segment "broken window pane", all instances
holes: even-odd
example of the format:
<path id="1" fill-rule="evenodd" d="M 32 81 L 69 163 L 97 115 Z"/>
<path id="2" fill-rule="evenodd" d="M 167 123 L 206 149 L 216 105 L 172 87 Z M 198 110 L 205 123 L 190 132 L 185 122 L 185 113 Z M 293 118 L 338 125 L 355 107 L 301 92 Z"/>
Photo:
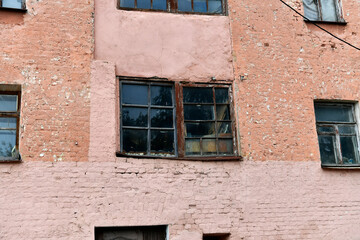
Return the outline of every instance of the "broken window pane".
<path id="1" fill-rule="evenodd" d="M 233 144 L 232 139 L 220 139 L 219 142 L 219 148 L 218 146 L 219 150 L 219 153 L 222 154 L 229 154 L 233 153 Z"/>
<path id="2" fill-rule="evenodd" d="M 166 86 L 151 86 L 151 105 L 166 106 L 171 106 L 173 105 L 172 100 L 172 87 Z"/>
<path id="3" fill-rule="evenodd" d="M 320 104 L 315 106 L 315 111 L 316 121 L 329 122 L 354 122 L 354 120 L 352 112 L 352 108 L 351 106 L 333 105 L 320 105 Z"/>
<path id="4" fill-rule="evenodd" d="M 186 155 L 199 155 L 201 154 L 200 145 L 200 140 L 198 139 L 186 139 L 185 147 Z"/>
<path id="5" fill-rule="evenodd" d="M 152 9 L 159 10 L 166 10 L 166 0 L 153 0 L 153 5 Z"/>
<path id="6" fill-rule="evenodd" d="M 178 3 L 178 10 L 180 11 L 187 12 L 191 12 L 192 10 L 191 4 L 191 0 L 179 0 Z"/>
<path id="7" fill-rule="evenodd" d="M 142 9 L 150 9 L 151 7 L 151 0 L 137 0 L 137 8 Z"/>
<path id="8" fill-rule="evenodd" d="M 304 12 L 305 17 L 309 19 L 311 21 L 316 21 L 320 20 L 319 18 L 317 0 L 303 0 Z"/>
<path id="9" fill-rule="evenodd" d="M 231 137 L 232 135 L 231 126 L 231 122 L 218 122 L 217 125 L 217 131 L 218 137 L 228 137 L 226 136 Z"/>
<path id="10" fill-rule="evenodd" d="M 230 119 L 230 115 L 229 106 L 227 105 L 216 105 L 216 119 L 219 120 L 228 120 Z"/>
<path id="11" fill-rule="evenodd" d="M 173 127 L 173 110 L 171 109 L 151 109 L 151 127 L 156 127 L 169 128 Z"/>
<path id="12" fill-rule="evenodd" d="M 151 130 L 151 152 L 162 153 L 169 153 L 174 154 L 174 131 L 156 130 Z"/>
<path id="13" fill-rule="evenodd" d="M 353 164 L 357 163 L 356 159 L 356 155 L 355 151 L 356 147 L 356 137 L 354 136 L 341 136 L 340 139 L 341 150 L 342 156 L 343 164 Z"/>
<path id="14" fill-rule="evenodd" d="M 16 146 L 16 130 L 0 130 L 0 156 L 3 157 L 11 157 L 13 148 Z"/>
<path id="15" fill-rule="evenodd" d="M 3 112 L 16 112 L 17 110 L 17 95 L 0 95 L 0 103 L 1 101 L 0 107 L 0 111 Z"/>
<path id="16" fill-rule="evenodd" d="M 22 7 L 22 0 L 2 0 L 2 7 L 12 8 L 21 9 Z"/>
<path id="17" fill-rule="evenodd" d="M 212 88 L 208 88 L 190 87 L 186 87 L 184 88 L 183 89 L 183 102 L 186 103 L 213 103 L 213 93 Z"/>
<path id="18" fill-rule="evenodd" d="M 186 123 L 186 131 L 185 136 L 188 137 L 214 137 L 215 135 L 215 125 L 213 122 L 209 123 L 205 122 L 206 123 Z"/>
<path id="19" fill-rule="evenodd" d="M 336 164 L 335 149 L 335 145 L 334 147 L 335 141 L 335 136 L 318 135 L 319 146 L 320 150 L 321 160 L 323 164 Z"/>
<path id="20" fill-rule="evenodd" d="M 214 120 L 214 107 L 211 105 L 185 105 L 184 108 L 184 119 L 187 120 Z"/>
<path id="21" fill-rule="evenodd" d="M 146 85 L 125 84 L 124 84 L 122 84 L 122 103 L 125 104 L 133 104 L 144 105 L 148 105 L 148 86 Z"/>
<path id="22" fill-rule="evenodd" d="M 148 126 L 148 109 L 146 108 L 125 107 L 124 107 L 123 106 L 122 113 L 123 126 L 133 126 L 144 127 Z"/>
<path id="23" fill-rule="evenodd" d="M 207 0 L 192 0 L 194 1 L 193 5 L 194 3 L 194 12 L 207 12 L 206 1 Z"/>
<path id="24" fill-rule="evenodd" d="M 321 1 L 321 5 L 322 21 L 326 21 L 335 22 L 339 19 L 337 19 L 336 10 L 335 0 L 319 0 L 317 1 Z"/>
<path id="25" fill-rule="evenodd" d="M 147 151 L 147 130 L 123 129 L 123 150 L 126 152 L 135 152 L 133 153 L 139 152 L 146 153 Z"/>
<path id="26" fill-rule="evenodd" d="M 221 0 L 208 0 L 208 12 L 211 13 L 221 13 L 222 11 L 222 4 Z"/>

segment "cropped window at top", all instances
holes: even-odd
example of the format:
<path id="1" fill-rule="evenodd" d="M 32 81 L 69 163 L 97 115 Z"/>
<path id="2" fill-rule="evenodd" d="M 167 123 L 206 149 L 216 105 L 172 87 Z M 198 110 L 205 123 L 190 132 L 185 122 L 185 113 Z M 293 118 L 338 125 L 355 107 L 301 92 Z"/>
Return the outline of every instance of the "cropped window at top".
<path id="1" fill-rule="evenodd" d="M 150 10 L 171 12 L 184 13 L 212 14 L 216 14 L 220 15 L 225 14 L 225 0 L 119 0 L 118 4 L 119 8 L 127 9 Z"/>
<path id="2" fill-rule="evenodd" d="M 141 227 L 95 227 L 95 240 L 167 240 L 167 226 L 143 226 Z"/>
<path id="3" fill-rule="evenodd" d="M 358 132 L 354 109 L 354 105 L 347 103 L 315 103 L 315 111 L 317 131 L 322 165 L 325 166 L 352 166 L 359 165 L 358 136 Z"/>
<path id="4" fill-rule="evenodd" d="M 4 8 L 17 9 L 25 9 L 25 0 L 0 0 L 0 6 Z"/>
<path id="5" fill-rule="evenodd" d="M 309 20 L 312 21 L 333 22 L 345 22 L 342 12 L 341 1 L 339 0 L 303 0 L 304 12 L 305 17 Z"/>
<path id="6" fill-rule="evenodd" d="M 9 160 L 19 160 L 19 153 L 18 149 L 19 141 L 19 117 L 20 113 L 19 109 L 20 105 L 20 94 L 16 92 L 0 92 L 0 161 Z"/>
<path id="7" fill-rule="evenodd" d="M 159 82 L 129 81 L 120 81 L 120 150 L 119 154 L 139 156 L 182 157 L 227 156 L 234 156 L 234 136 L 233 121 L 230 97 L 230 90 L 229 85 L 184 84 L 177 83 L 173 84 Z"/>

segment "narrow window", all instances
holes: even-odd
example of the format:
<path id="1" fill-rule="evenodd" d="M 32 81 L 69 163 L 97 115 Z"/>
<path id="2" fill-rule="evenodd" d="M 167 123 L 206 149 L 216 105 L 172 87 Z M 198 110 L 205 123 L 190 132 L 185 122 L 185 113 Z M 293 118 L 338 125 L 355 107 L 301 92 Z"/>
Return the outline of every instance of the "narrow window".
<path id="1" fill-rule="evenodd" d="M 334 22 L 346 22 L 343 18 L 341 4 L 340 0 L 303 0 L 304 12 L 305 17 L 312 21 Z"/>
<path id="2" fill-rule="evenodd" d="M 203 236 L 203 240 L 227 240 L 229 239 L 229 235 L 231 234 L 227 233 L 219 233 L 217 234 L 204 234 Z"/>
<path id="3" fill-rule="evenodd" d="M 183 101 L 185 140 L 185 155 L 229 155 L 233 154 L 232 121 L 230 109 L 229 88 L 223 87 L 196 87 L 183 87 Z"/>
<path id="4" fill-rule="evenodd" d="M 2 91 L 0 94 L 0 161 L 15 160 L 19 160 L 19 129 L 20 107 L 20 92 L 8 92 Z"/>
<path id="5" fill-rule="evenodd" d="M 95 240 L 113 240 L 117 239 L 122 240 L 122 239 L 131 240 L 167 240 L 167 226 L 143 226 L 139 227 L 95 227 Z"/>
<path id="6" fill-rule="evenodd" d="M 356 119 L 355 117 L 354 104 L 348 103 L 329 103 L 315 102 L 315 111 L 317 131 L 320 151 L 322 166 L 351 166 L 359 164 L 358 139 L 358 133 Z"/>
<path id="7" fill-rule="evenodd" d="M 172 84 L 168 84 L 149 82 L 128 82 L 122 81 L 121 84 L 121 136 L 121 149 L 124 153 L 140 155 L 156 155 L 171 156 L 175 155 L 175 117 L 174 94 L 174 89 Z"/>
<path id="8" fill-rule="evenodd" d="M 118 4 L 119 8 L 125 9 L 152 10 L 172 12 L 187 13 L 214 14 L 219 14 L 217 15 L 225 14 L 225 0 L 119 0 Z"/>

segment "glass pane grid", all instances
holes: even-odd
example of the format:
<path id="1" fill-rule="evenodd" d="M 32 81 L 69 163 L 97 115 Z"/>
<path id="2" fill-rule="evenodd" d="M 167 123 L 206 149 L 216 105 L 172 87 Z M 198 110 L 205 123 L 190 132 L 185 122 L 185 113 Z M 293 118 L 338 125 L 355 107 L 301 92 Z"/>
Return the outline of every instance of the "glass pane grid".
<path id="1" fill-rule="evenodd" d="M 228 88 L 217 88 L 213 87 L 209 88 L 204 88 L 196 87 L 194 88 L 184 88 L 183 98 L 184 104 L 184 121 L 186 134 L 185 135 L 185 151 L 187 156 L 196 155 L 206 156 L 217 155 L 232 155 L 233 151 L 232 132 L 230 127 L 232 122 L 230 117 Z M 218 131 L 221 129 L 225 130 L 225 134 Z M 230 125 L 226 127 L 222 124 L 227 124 Z M 205 94 L 205 96 L 201 96 L 200 93 Z"/>

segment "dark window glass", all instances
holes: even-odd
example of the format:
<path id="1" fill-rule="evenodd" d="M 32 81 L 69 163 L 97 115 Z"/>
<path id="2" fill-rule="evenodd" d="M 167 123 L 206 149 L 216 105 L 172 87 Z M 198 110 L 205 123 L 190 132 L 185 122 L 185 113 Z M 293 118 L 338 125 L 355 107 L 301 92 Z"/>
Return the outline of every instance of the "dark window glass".
<path id="1" fill-rule="evenodd" d="M 137 8 L 144 9 L 150 9 L 151 7 L 151 0 L 137 0 Z"/>
<path id="2" fill-rule="evenodd" d="M 338 126 L 339 132 L 341 134 L 356 134 L 355 126 L 341 125 Z"/>
<path id="3" fill-rule="evenodd" d="M 166 226 L 140 226 L 138 227 L 95 227 L 95 240 L 167 240 L 166 233 Z"/>
<path id="4" fill-rule="evenodd" d="M 174 154 L 174 131 L 155 130 L 151 130 L 151 152 L 160 153 L 167 153 Z"/>
<path id="5" fill-rule="evenodd" d="M 230 116 L 229 105 L 216 105 L 216 119 L 219 120 L 229 120 L 230 118 Z"/>
<path id="6" fill-rule="evenodd" d="M 149 109 L 145 108 L 124 107 L 123 108 L 122 114 L 123 118 L 123 126 L 133 126 L 146 127 L 148 124 L 148 110 Z"/>
<path id="7" fill-rule="evenodd" d="M 12 157 L 12 152 L 16 145 L 16 130 L 0 130 L 0 156 L 3 157 Z"/>
<path id="8" fill-rule="evenodd" d="M 317 132 L 331 133 L 335 133 L 335 128 L 330 126 L 319 126 L 317 130 L 319 131 Z"/>
<path id="9" fill-rule="evenodd" d="M 199 12 L 203 13 L 207 12 L 206 0 L 193 0 L 194 8 L 194 12 Z"/>
<path id="10" fill-rule="evenodd" d="M 228 103 L 229 99 L 228 90 L 227 88 L 215 88 L 215 93 L 216 103 Z"/>
<path id="11" fill-rule="evenodd" d="M 183 90 L 183 102 L 186 103 L 213 103 L 213 93 L 212 88 L 194 87 L 184 87 Z"/>
<path id="12" fill-rule="evenodd" d="M 233 153 L 233 144 L 232 139 L 220 139 L 219 142 L 219 152 L 225 154 L 229 154 Z"/>
<path id="13" fill-rule="evenodd" d="M 187 155 L 199 155 L 201 154 L 200 145 L 200 139 L 186 139 L 186 145 L 185 150 Z"/>
<path id="14" fill-rule="evenodd" d="M 171 106 L 173 105 L 172 100 L 172 87 L 164 86 L 151 86 L 151 105 L 167 106 Z"/>
<path id="15" fill-rule="evenodd" d="M 168 128 L 172 128 L 173 126 L 173 110 L 171 109 L 151 109 L 151 127 L 157 127 Z"/>
<path id="16" fill-rule="evenodd" d="M 179 0 L 178 3 L 178 10 L 180 11 L 187 12 L 191 12 L 192 10 L 191 4 L 191 0 Z"/>
<path id="17" fill-rule="evenodd" d="M 125 104 L 131 104 L 144 105 L 148 105 L 148 86 L 144 85 L 138 85 L 132 84 L 134 85 L 127 84 L 123 84 L 122 87 L 122 103 Z"/>
<path id="18" fill-rule="evenodd" d="M 214 120 L 214 109 L 213 105 L 185 105 L 184 108 L 184 116 L 185 120 Z"/>
<path id="19" fill-rule="evenodd" d="M 336 163 L 335 152 L 335 145 L 334 147 L 335 140 L 335 136 L 331 136 L 321 135 L 319 137 L 319 142 L 321 159 L 323 164 L 334 164 Z"/>
<path id="20" fill-rule="evenodd" d="M 143 153 L 147 151 L 147 139 L 148 137 L 147 130 L 123 129 L 123 147 L 125 152 L 135 152 L 133 153 L 139 152 L 143 152 Z"/>
<path id="21" fill-rule="evenodd" d="M 220 0 L 209 0 L 208 3 L 208 12 L 211 13 L 222 13 L 222 1 Z"/>
<path id="22" fill-rule="evenodd" d="M 352 136 L 341 136 L 340 139 L 341 151 L 343 164 L 353 164 L 357 162 L 356 159 L 356 141 L 356 137 Z"/>
<path id="23" fill-rule="evenodd" d="M 202 143 L 201 146 L 202 144 L 203 155 L 216 155 L 217 153 L 216 143 L 216 139 L 202 139 Z"/>
<path id="24" fill-rule="evenodd" d="M 232 122 L 218 122 L 217 125 L 217 132 L 219 137 L 230 137 L 232 136 L 231 123 Z"/>
<path id="25" fill-rule="evenodd" d="M 17 95 L 2 95 L 4 94 L 0 95 L 0 111 L 3 112 L 16 112 L 17 110 Z"/>
<path id="26" fill-rule="evenodd" d="M 206 122 L 204 123 L 186 123 L 186 137 L 214 137 L 215 135 L 215 126 L 214 122 L 209 122 L 211 123 Z"/>
<path id="27" fill-rule="evenodd" d="M 353 116 L 352 114 L 352 110 L 351 106 L 345 106 L 321 105 L 317 105 L 315 109 L 316 120 L 318 121 L 331 122 L 354 122 Z"/>
<path id="28" fill-rule="evenodd" d="M 153 6 L 152 8 L 156 10 L 166 10 L 166 0 L 153 0 Z"/>

